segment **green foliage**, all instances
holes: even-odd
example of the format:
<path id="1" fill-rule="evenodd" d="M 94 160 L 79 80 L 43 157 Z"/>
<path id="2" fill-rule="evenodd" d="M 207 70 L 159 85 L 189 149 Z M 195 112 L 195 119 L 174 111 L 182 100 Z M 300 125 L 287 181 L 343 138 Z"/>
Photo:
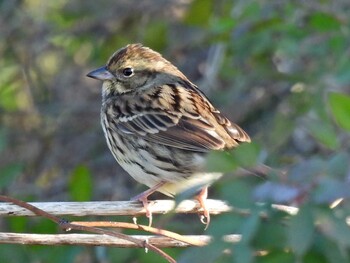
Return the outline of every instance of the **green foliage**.
<path id="1" fill-rule="evenodd" d="M 211 15 L 213 7 L 214 4 L 212 0 L 194 0 L 185 17 L 185 22 L 189 24 L 190 25 L 204 26 L 208 25 Z"/>
<path id="2" fill-rule="evenodd" d="M 315 12 L 317 13 L 312 14 L 309 19 L 309 23 L 312 28 L 316 30 L 323 31 L 332 31 L 339 30 L 341 26 L 341 21 L 331 14 L 324 13 L 320 12 Z"/>
<path id="3" fill-rule="evenodd" d="M 205 0 L 152 2 L 148 1 L 56 1 L 28 0 L 26 1 L 0 1 L 2 24 L 0 48 L 1 59 L 0 84 L 0 190 L 16 197 L 24 196 L 36 201 L 69 199 L 79 201 L 111 198 L 116 192 L 125 198 L 134 194 L 120 169 L 116 174 L 101 132 L 98 121 L 99 100 L 97 95 L 100 91 L 96 83 L 87 81 L 84 77 L 89 70 L 101 66 L 114 51 L 128 43 L 141 42 L 159 51 L 172 60 L 186 75 L 203 89 L 215 105 L 249 133 L 253 141 L 230 151 L 210 153 L 207 162 L 208 170 L 227 174 L 213 185 L 209 196 L 225 200 L 234 207 L 232 212 L 220 215 L 213 215 L 211 224 L 206 233 L 215 237 L 209 247 L 166 250 L 180 262 L 307 263 L 350 263 L 349 202 L 350 136 L 350 88 L 349 31 L 350 26 L 349 5 L 347 0 L 331 1 L 224 1 Z M 139 249 L 91 249 L 69 246 L 57 247 L 1 245 L 0 259 L 5 262 L 78 262 L 82 261 L 127 262 L 165 262 L 158 255 Z M 47 220 L 28 218 L 6 218 L 0 222 L 3 231 L 47 233 L 57 233 L 57 227 Z M 166 227 L 184 234 L 203 233 L 203 227 L 196 221 L 192 224 L 186 215 L 185 220 L 175 218 L 167 222 Z M 250 170 L 261 163 L 273 168 L 265 177 L 241 176 L 242 169 Z M 299 214 L 293 215 L 271 208 L 272 203 L 299 206 Z M 228 234 L 243 234 L 241 242 L 232 244 L 222 241 L 221 237 Z M 118 176 L 113 186 L 106 188 L 111 176 Z M 190 197 L 194 191 L 178 196 L 177 200 Z M 108 189 L 102 193 L 92 189 Z M 42 178 L 47 178 L 45 184 L 40 183 Z"/>
<path id="4" fill-rule="evenodd" d="M 339 143 L 337 134 L 333 126 L 328 122 L 318 120 L 314 120 L 307 123 L 307 128 L 312 136 L 325 146 L 329 148 L 334 150 L 338 148 L 339 147 Z"/>
<path id="5" fill-rule="evenodd" d="M 333 93 L 335 92 L 329 94 L 329 102 L 332 113 L 338 125 L 348 131 L 350 131 L 350 96 L 348 96 L 344 94 L 338 93 Z"/>
<path id="6" fill-rule="evenodd" d="M 300 208 L 298 214 L 291 218 L 289 226 L 287 232 L 289 244 L 293 251 L 295 252 L 296 256 L 300 257 L 304 255 L 306 251 L 308 251 L 312 243 L 314 236 L 314 220 L 312 214 L 312 209 L 308 205 L 304 205 L 304 206 Z"/>
<path id="7" fill-rule="evenodd" d="M 154 47 L 157 50 L 161 51 L 165 49 L 167 45 L 168 35 L 167 30 L 167 26 L 164 22 L 160 21 L 156 21 L 148 26 L 145 31 L 145 35 L 144 42 L 145 45 Z"/>
<path id="8" fill-rule="evenodd" d="M 2 189 L 11 183 L 11 182 L 16 180 L 21 173 L 23 169 L 23 165 L 19 163 L 12 163 L 0 168 L 1 173 L 0 182 L 0 189 Z"/>
<path id="9" fill-rule="evenodd" d="M 18 67 L 14 65 L 2 65 L 2 69 L 0 73 L 0 77 L 1 81 L 0 86 L 0 108 L 3 108 L 8 111 L 12 111 L 16 110 L 19 106 L 17 95 L 20 89 L 20 82 L 15 80 L 18 74 Z"/>
<path id="10" fill-rule="evenodd" d="M 77 201 L 87 201 L 91 200 L 92 194 L 92 189 L 93 185 L 91 172 L 90 171 L 87 167 L 83 165 L 78 165 L 72 172 L 69 183 L 69 192 L 72 200 Z"/>

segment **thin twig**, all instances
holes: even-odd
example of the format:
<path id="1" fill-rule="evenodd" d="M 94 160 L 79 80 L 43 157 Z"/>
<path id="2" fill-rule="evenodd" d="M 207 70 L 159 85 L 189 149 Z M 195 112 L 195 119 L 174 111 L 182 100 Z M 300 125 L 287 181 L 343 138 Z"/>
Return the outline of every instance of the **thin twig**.
<path id="1" fill-rule="evenodd" d="M 207 243 L 197 239 L 192 239 L 186 236 L 178 234 L 177 233 L 162 229 L 152 227 L 138 224 L 135 224 L 123 222 L 113 222 L 99 221 L 91 222 L 93 221 L 88 222 L 84 221 L 75 221 L 70 223 L 75 224 L 92 227 L 104 227 L 123 228 L 139 230 L 142 230 L 153 234 L 160 235 L 194 246 L 203 246 L 207 245 Z"/>

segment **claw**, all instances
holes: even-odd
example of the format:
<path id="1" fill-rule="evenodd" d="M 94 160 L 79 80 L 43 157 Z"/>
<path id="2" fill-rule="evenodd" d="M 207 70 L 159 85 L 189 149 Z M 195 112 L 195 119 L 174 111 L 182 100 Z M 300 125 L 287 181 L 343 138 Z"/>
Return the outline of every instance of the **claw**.
<path id="1" fill-rule="evenodd" d="M 150 205 L 148 201 L 148 196 L 155 192 L 156 191 L 166 183 L 164 182 L 160 182 L 151 188 L 132 198 L 131 200 L 134 201 L 136 200 L 142 202 L 144 208 L 146 212 L 146 216 L 149 220 L 149 226 L 151 226 L 153 217 L 152 216 L 152 212 L 150 208 Z"/>
<path id="2" fill-rule="evenodd" d="M 206 205 L 206 201 L 208 193 L 208 188 L 206 187 L 201 190 L 201 191 L 196 197 L 199 203 L 201 208 L 203 209 L 203 213 L 200 218 L 200 221 L 207 226 L 205 226 L 205 230 L 207 229 L 210 223 L 210 213 Z"/>

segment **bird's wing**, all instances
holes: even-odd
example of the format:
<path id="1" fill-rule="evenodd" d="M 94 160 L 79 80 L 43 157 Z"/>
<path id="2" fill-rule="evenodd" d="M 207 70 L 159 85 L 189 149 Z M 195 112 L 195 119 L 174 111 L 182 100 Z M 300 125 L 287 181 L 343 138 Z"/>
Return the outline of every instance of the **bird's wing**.
<path id="1" fill-rule="evenodd" d="M 195 87 L 186 88 L 182 85 L 166 85 L 151 90 L 138 95 L 126 95 L 107 106 L 106 111 L 115 128 L 115 131 L 120 133 L 141 136 L 146 140 L 169 146 L 192 151 L 204 152 L 234 147 L 238 145 L 238 142 L 250 141 L 249 136 L 237 125 L 232 123 L 213 107 L 207 98 Z"/>

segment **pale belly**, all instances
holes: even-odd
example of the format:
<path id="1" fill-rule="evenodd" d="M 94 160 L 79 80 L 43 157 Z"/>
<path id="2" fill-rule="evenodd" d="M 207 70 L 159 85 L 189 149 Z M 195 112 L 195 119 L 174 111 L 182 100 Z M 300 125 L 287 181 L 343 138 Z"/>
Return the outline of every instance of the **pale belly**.
<path id="1" fill-rule="evenodd" d="M 151 188 L 163 181 L 167 183 L 157 190 L 162 193 L 171 196 L 190 189 L 194 191 L 201 188 L 209 185 L 220 177 L 222 173 L 208 173 L 204 172 L 205 160 L 204 154 L 183 150 L 154 143 L 150 144 L 142 138 L 138 137 L 122 137 L 116 133 L 112 134 L 109 130 L 104 130 L 108 145 L 114 157 L 124 170 L 138 182 Z"/>

